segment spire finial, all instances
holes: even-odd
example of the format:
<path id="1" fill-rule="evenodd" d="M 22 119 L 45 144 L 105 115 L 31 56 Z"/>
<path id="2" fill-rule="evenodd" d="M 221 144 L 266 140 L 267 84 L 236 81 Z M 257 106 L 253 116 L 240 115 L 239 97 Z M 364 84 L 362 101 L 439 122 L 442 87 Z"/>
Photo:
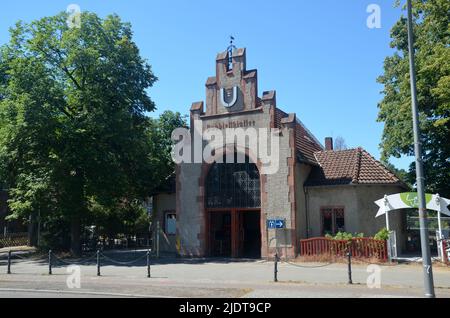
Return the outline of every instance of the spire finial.
<path id="1" fill-rule="evenodd" d="M 228 36 L 230 37 L 230 46 L 233 46 L 233 43 L 235 39 L 233 35 Z"/>
<path id="2" fill-rule="evenodd" d="M 230 67 L 232 67 L 232 59 L 234 50 L 236 50 L 236 46 L 234 45 L 234 41 L 235 39 L 233 35 L 231 35 L 229 36 L 230 40 L 230 44 L 228 48 L 227 49 L 229 57 L 229 62 L 228 60 L 229 66 Z"/>

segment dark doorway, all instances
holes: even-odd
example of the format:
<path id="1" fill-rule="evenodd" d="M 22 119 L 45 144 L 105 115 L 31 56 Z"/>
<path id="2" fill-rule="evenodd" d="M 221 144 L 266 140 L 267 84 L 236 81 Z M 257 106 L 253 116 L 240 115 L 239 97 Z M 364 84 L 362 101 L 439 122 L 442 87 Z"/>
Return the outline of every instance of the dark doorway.
<path id="1" fill-rule="evenodd" d="M 261 258 L 261 239 L 260 216 L 260 211 L 246 211 L 244 212 L 240 212 L 241 216 L 240 218 L 241 224 L 241 242 L 240 240 L 241 248 L 241 257 L 248 258 Z"/>
<path id="2" fill-rule="evenodd" d="M 246 156 L 244 162 L 238 163 L 236 152 L 234 163 L 227 163 L 225 155 L 222 163 L 214 163 L 210 168 L 205 181 L 205 202 L 207 234 L 206 254 L 215 257 L 228 257 L 261 258 L 261 220 L 260 216 L 261 198 L 260 175 L 256 164 Z"/>
<path id="3" fill-rule="evenodd" d="M 223 211 L 219 212 L 210 212 L 210 240 L 211 256 L 216 257 L 231 257 L 232 253 L 231 244 L 231 233 L 232 229 L 231 222 L 231 211 Z"/>

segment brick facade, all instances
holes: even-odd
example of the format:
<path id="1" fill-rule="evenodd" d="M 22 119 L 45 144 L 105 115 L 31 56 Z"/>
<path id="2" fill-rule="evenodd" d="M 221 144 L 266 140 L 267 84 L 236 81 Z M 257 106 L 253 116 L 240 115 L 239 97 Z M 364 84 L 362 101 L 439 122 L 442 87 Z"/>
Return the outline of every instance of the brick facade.
<path id="1" fill-rule="evenodd" d="M 233 142 L 216 151 L 214 158 L 219 158 L 226 154 L 238 153 L 245 154 L 257 167 L 260 173 L 260 210 L 261 257 L 266 258 L 272 257 L 276 252 L 283 257 L 293 258 L 299 254 L 299 239 L 305 238 L 318 234 L 321 201 L 347 204 L 351 218 L 347 221 L 349 229 L 356 229 L 358 224 L 370 233 L 377 229 L 370 227 L 372 216 L 372 208 L 366 199 L 383 195 L 383 187 L 373 187 L 376 191 L 369 194 L 363 187 L 354 187 L 354 193 L 359 202 L 367 202 L 362 206 L 371 211 L 362 213 L 350 202 L 343 202 L 339 194 L 340 189 L 334 186 L 332 191 L 308 188 L 308 178 L 315 180 L 324 175 L 323 168 L 340 162 L 323 162 L 328 158 L 334 160 L 343 156 L 324 155 L 324 148 L 295 115 L 285 113 L 276 106 L 276 91 L 266 91 L 258 98 L 257 70 L 246 70 L 246 49 L 237 49 L 233 54 L 231 68 L 229 64 L 229 52 L 219 53 L 216 59 L 216 75 L 206 80 L 206 102 L 196 102 L 192 104 L 190 115 L 191 148 L 195 149 L 195 135 L 200 136 L 209 128 L 216 128 L 223 131 L 228 128 L 244 128 L 251 127 L 273 129 L 270 134 L 279 136 L 279 170 L 274 174 L 262 174 L 262 164 L 257 155 L 247 148 L 240 148 Z M 210 256 L 210 212 L 206 206 L 206 182 L 211 164 L 200 161 L 204 163 L 182 163 L 176 167 L 176 198 L 175 203 L 177 215 L 177 235 L 180 246 L 179 253 L 183 256 Z M 387 174 L 401 190 L 402 186 L 398 179 L 384 170 L 374 158 L 365 160 L 369 176 Z M 267 229 L 268 219 L 280 219 L 285 221 L 286 229 Z M 350 161 L 345 163 L 350 170 L 354 162 Z M 233 214 L 231 223 L 240 222 Z M 327 143 L 330 149 L 333 140 L 327 139 Z M 205 141 L 200 141 L 200 146 L 205 147 Z M 201 122 L 200 126 L 196 126 L 194 122 Z M 192 154 L 192 161 L 198 155 Z M 232 245 L 237 243 L 234 237 Z M 237 252 L 233 252 L 233 256 L 238 256 Z"/>
<path id="2" fill-rule="evenodd" d="M 206 105 L 201 102 L 192 103 L 191 112 L 191 136 L 194 136 L 194 120 L 201 120 L 203 130 L 213 127 L 227 128 L 241 125 L 245 127 L 249 122 L 253 128 L 280 128 L 280 167 L 278 173 L 273 175 L 260 175 L 261 203 L 260 211 L 261 247 L 261 256 L 265 257 L 273 255 L 275 246 L 279 248 L 282 255 L 286 253 L 291 257 L 295 256 L 297 238 L 296 223 L 295 180 L 294 176 L 296 160 L 295 135 L 295 121 L 283 123 L 277 127 L 275 118 L 276 108 L 276 95 L 274 91 L 264 92 L 262 98 L 258 98 L 257 70 L 246 71 L 246 49 L 237 49 L 233 56 L 232 69 L 228 69 L 228 52 L 218 54 L 216 61 L 216 76 L 209 78 L 206 83 Z M 204 256 L 208 254 L 208 235 L 207 212 L 205 206 L 205 181 L 210 167 L 208 163 L 194 164 L 182 164 L 177 167 L 177 194 L 178 232 L 181 244 L 181 254 L 188 256 Z M 236 104 L 230 108 L 222 106 L 220 88 L 230 89 L 238 86 L 238 94 Z M 216 154 L 216 158 L 230 152 L 238 152 L 246 154 L 261 170 L 261 163 L 258 159 L 256 154 L 250 153 L 249 149 L 236 149 L 236 145 L 228 145 Z M 267 230 L 266 225 L 267 218 L 281 218 L 286 220 L 288 230 Z"/>

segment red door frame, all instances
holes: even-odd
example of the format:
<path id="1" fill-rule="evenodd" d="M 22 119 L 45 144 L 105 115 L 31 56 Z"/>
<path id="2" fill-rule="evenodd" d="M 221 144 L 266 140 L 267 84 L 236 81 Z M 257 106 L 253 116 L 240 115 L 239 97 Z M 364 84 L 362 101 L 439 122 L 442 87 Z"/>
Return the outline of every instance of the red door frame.
<path id="1" fill-rule="evenodd" d="M 217 208 L 213 209 L 206 209 L 206 249 L 208 256 L 212 256 L 211 235 L 211 228 L 210 217 L 211 213 L 224 212 L 230 212 L 231 218 L 231 258 L 239 258 L 242 254 L 242 249 L 243 243 L 240 237 L 242 223 L 241 213 L 252 212 L 256 212 L 260 213 L 260 219 L 261 217 L 261 209 L 255 208 L 233 208 L 229 209 L 223 208 Z M 261 237 L 261 241 L 263 236 L 263 229 L 260 225 Z"/>

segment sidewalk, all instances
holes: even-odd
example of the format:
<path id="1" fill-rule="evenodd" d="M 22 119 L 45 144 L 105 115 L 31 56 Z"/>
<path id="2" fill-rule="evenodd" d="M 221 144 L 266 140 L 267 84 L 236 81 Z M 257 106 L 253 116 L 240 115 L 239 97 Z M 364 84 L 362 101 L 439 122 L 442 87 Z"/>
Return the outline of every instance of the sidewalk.
<path id="1" fill-rule="evenodd" d="M 151 279 L 147 278 L 146 258 L 135 264 L 115 265 L 102 259 L 101 277 L 96 277 L 97 269 L 95 260 L 85 265 L 80 266 L 81 274 L 82 293 L 103 293 L 153 297 L 418 297 L 422 296 L 423 273 L 420 265 L 381 266 L 381 289 L 368 289 L 366 283 L 369 274 L 366 265 L 353 264 L 353 285 L 348 285 L 347 264 L 328 264 L 300 263 L 294 264 L 279 263 L 278 283 L 273 283 L 274 267 L 273 262 L 259 261 L 236 261 L 227 259 L 217 260 L 181 259 L 151 259 Z M 48 276 L 48 263 L 46 259 L 14 261 L 12 265 L 12 275 L 5 275 L 4 261 L 0 261 L 0 288 L 36 290 L 53 290 L 61 292 L 62 297 L 67 293 L 77 292 L 67 288 L 66 283 L 67 275 L 67 266 L 53 265 L 53 276 Z M 439 297 L 450 297 L 450 269 L 446 267 L 434 267 L 434 273 L 436 292 Z M 124 261 L 119 254 L 108 254 L 109 256 Z M 128 260 L 137 259 L 138 254 L 133 253 Z"/>

